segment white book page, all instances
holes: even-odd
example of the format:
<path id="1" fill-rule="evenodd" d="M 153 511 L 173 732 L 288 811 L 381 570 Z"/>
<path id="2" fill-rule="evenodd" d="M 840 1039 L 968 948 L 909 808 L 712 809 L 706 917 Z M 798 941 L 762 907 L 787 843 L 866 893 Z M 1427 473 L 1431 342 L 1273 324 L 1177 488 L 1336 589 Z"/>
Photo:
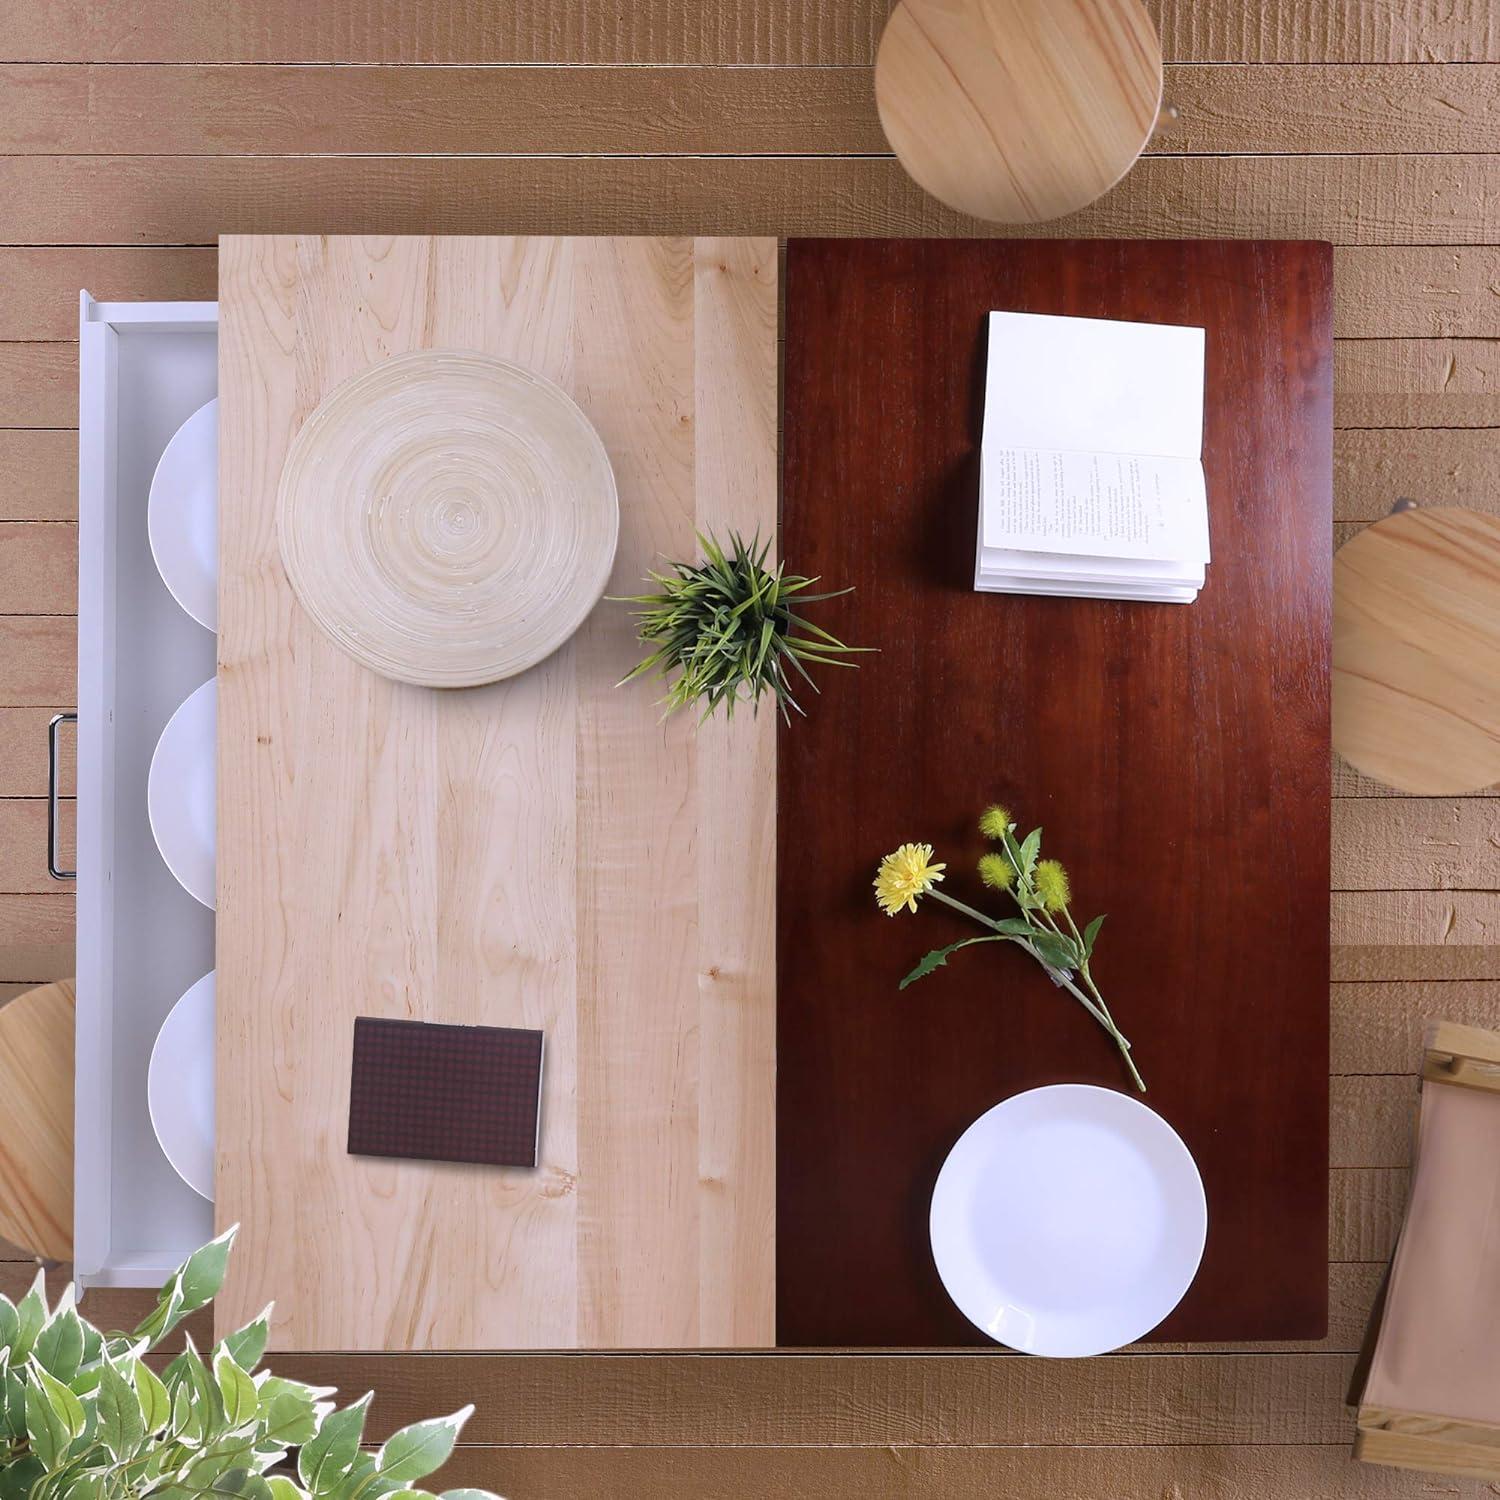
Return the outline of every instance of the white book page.
<path id="1" fill-rule="evenodd" d="M 1202 449 L 1205 333 L 1202 328 L 992 311 L 989 322 L 983 446 L 1157 455 L 1198 460 Z"/>
<path id="2" fill-rule="evenodd" d="M 980 506 L 980 546 L 1061 554 L 1202 564 L 1210 560 L 1203 465 L 1195 458 L 1152 457 L 1108 452 L 1047 451 L 1014 447 L 996 447 L 987 442 L 981 457 Z"/>

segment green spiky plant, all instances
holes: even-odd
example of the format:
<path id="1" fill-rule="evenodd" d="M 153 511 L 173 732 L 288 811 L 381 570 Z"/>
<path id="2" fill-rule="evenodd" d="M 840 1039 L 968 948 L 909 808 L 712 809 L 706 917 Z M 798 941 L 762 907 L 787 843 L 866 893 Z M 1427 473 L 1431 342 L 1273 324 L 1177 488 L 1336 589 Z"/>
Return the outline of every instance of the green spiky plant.
<path id="1" fill-rule="evenodd" d="M 130 1333 L 103 1333 L 78 1315 L 71 1285 L 49 1309 L 42 1274 L 18 1304 L 0 1295 L 0 1500 L 127 1500 L 150 1495 L 166 1500 L 224 1497 L 275 1500 L 435 1500 L 415 1485 L 445 1463 L 472 1408 L 401 1429 L 373 1453 L 360 1446 L 371 1395 L 341 1410 L 327 1399 L 333 1391 L 255 1371 L 268 1341 L 270 1310 L 223 1340 L 204 1358 L 189 1339 L 158 1376 L 145 1358 L 187 1315 L 210 1303 L 223 1282 L 233 1229 L 191 1255 L 166 1283 L 152 1312 Z M 449 1490 L 441 1500 L 497 1500 L 485 1491 Z"/>
<path id="2" fill-rule="evenodd" d="M 849 647 L 801 613 L 802 608 L 852 591 L 808 592 L 820 580 L 786 573 L 782 563 L 767 567 L 772 543 L 730 532 L 727 546 L 699 534 L 702 561 L 671 563 L 671 571 L 649 573 L 659 591 L 617 601 L 636 605 L 637 638 L 651 652 L 619 684 L 650 675 L 670 683 L 663 703 L 668 714 L 692 704 L 701 704 L 703 721 L 723 705 L 728 717 L 740 701 L 748 701 L 755 712 L 767 691 L 788 723 L 791 711 L 804 713 L 792 690 L 804 684 L 817 691 L 809 666 L 856 666 L 847 658 L 866 648 Z"/>

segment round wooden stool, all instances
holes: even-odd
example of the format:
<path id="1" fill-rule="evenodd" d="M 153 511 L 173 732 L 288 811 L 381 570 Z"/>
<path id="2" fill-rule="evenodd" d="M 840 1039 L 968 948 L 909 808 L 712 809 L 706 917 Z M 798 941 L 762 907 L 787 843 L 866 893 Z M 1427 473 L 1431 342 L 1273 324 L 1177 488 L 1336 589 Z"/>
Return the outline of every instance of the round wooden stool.
<path id="1" fill-rule="evenodd" d="M 0 1236 L 46 1260 L 69 1260 L 72 1256 L 73 1209 L 74 981 L 64 980 L 33 989 L 0 1008 Z"/>
<path id="2" fill-rule="evenodd" d="M 1139 0 L 903 0 L 889 16 L 874 69 L 877 105 L 886 137 L 908 173 L 927 191 L 954 209 L 986 220 L 1020 223 L 1051 219 L 1084 208 L 1118 182 L 1132 166 L 1153 132 L 1162 96 L 1162 55 L 1154 27 Z"/>
<path id="3" fill-rule="evenodd" d="M 1336 750 L 1358 770 L 1393 787 L 1424 795 L 1454 795 L 1475 791 L 1500 781 L 1500 518 L 1458 507 L 1404 510 L 1364 529 L 1338 550 L 1334 563 L 1333 740 Z"/>

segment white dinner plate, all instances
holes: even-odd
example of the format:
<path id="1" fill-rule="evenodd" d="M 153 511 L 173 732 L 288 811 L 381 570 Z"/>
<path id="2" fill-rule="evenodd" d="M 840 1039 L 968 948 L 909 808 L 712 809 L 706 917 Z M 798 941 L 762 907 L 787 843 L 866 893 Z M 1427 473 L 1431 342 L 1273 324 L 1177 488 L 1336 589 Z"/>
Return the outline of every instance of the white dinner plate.
<path id="1" fill-rule="evenodd" d="M 1207 1206 L 1199 1171 L 1181 1138 L 1158 1114 L 1125 1094 L 1087 1084 L 1041 1087 L 1009 1098 L 980 1116 L 959 1138 L 940 1171 L 931 1202 L 930 1235 L 934 1259 L 944 1286 L 966 1318 L 999 1342 L 1023 1352 L 1056 1357 L 1092 1356 L 1140 1339 L 1178 1304 L 1197 1272 L 1206 1239 Z"/>
<path id="2" fill-rule="evenodd" d="M 147 793 L 149 821 L 159 849 L 171 873 L 187 891 L 206 906 L 215 907 L 216 785 L 216 681 L 212 678 L 193 692 L 178 708 L 162 732 L 151 761 Z"/>
<path id="3" fill-rule="evenodd" d="M 193 619 L 210 630 L 217 630 L 218 532 L 218 404 L 215 398 L 194 412 L 175 433 L 164 450 L 153 475 L 148 502 L 148 538 L 158 571 L 177 602 Z"/>
<path id="4" fill-rule="evenodd" d="M 197 1193 L 212 1202 L 214 1194 L 215 1102 L 215 971 L 208 972 L 179 998 L 163 1023 L 152 1050 L 148 1076 L 148 1108 L 159 1143 L 175 1171 Z"/>

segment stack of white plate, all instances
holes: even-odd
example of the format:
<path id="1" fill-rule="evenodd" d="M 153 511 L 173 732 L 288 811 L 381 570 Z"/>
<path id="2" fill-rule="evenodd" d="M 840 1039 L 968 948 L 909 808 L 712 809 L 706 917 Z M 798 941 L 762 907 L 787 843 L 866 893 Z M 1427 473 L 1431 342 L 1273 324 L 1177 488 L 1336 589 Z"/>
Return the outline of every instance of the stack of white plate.
<path id="1" fill-rule="evenodd" d="M 211 632 L 217 629 L 218 540 L 217 399 L 198 409 L 179 429 L 163 451 L 150 488 L 147 528 L 152 553 L 166 587 L 187 614 Z M 216 679 L 209 679 L 187 697 L 164 727 L 151 762 L 147 792 L 149 822 L 169 871 L 189 894 L 211 909 L 215 906 L 216 780 Z M 154 1128 L 169 1162 L 188 1185 L 205 1198 L 213 1199 L 214 1121 L 214 971 L 207 973 L 177 1000 L 160 1030 L 151 1054 L 147 1100 Z"/>

